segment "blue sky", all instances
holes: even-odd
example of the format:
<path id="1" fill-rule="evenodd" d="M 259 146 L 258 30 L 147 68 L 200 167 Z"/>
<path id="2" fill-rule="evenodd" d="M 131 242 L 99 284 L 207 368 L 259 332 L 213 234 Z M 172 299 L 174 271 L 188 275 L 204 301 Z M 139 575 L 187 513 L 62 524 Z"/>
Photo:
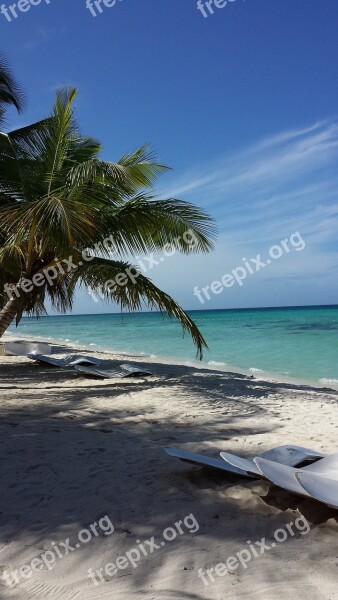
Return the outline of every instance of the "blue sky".
<path id="1" fill-rule="evenodd" d="M 205 19 L 197 9 L 195 0 L 120 0 L 94 19 L 82 0 L 41 0 L 41 4 L 9 22 L 0 14 L 0 47 L 7 55 L 28 96 L 28 110 L 19 118 L 14 112 L 9 115 L 7 128 L 14 128 L 45 116 L 51 106 L 56 88 L 65 83 L 78 86 L 77 115 L 83 131 L 102 139 L 105 159 L 115 160 L 127 150 L 136 148 L 147 140 L 155 147 L 161 160 L 174 170 L 159 181 L 157 190 L 160 195 L 170 195 L 198 203 L 210 212 L 218 222 L 219 235 L 215 252 L 207 256 L 187 258 L 175 255 L 149 271 L 148 275 L 172 294 L 187 308 L 202 308 L 192 289 L 209 285 L 242 264 L 242 259 L 266 255 L 270 247 L 298 231 L 307 245 L 301 252 L 294 248 L 266 268 L 246 278 L 244 285 L 233 285 L 204 303 L 203 308 L 217 308 L 337 303 L 338 281 L 338 87 L 337 76 L 338 38 L 337 34 L 338 4 L 333 0 L 235 0 Z M 100 312 L 108 309 L 86 296 L 79 296 L 75 312 Z M 5 0 L 6 7 L 14 2 Z"/>

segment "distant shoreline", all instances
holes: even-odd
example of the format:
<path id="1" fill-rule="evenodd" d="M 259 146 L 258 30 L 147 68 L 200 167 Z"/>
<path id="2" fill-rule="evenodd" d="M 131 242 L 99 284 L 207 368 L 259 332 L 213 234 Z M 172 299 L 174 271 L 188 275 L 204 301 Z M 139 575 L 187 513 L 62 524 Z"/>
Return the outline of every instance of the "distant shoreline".
<path id="1" fill-rule="evenodd" d="M 135 360 L 135 358 L 149 364 L 156 362 L 165 365 L 171 365 L 174 367 L 183 367 L 181 366 L 193 367 L 202 371 L 219 372 L 249 377 L 254 378 L 257 382 L 261 381 L 265 381 L 277 384 L 279 383 L 300 386 L 306 386 L 317 389 L 319 391 L 338 391 L 338 384 L 329 382 L 320 384 L 320 381 L 301 378 L 286 377 L 279 374 L 257 369 L 244 369 L 234 365 L 216 362 L 218 361 L 201 362 L 197 360 L 186 360 L 168 356 L 167 357 L 147 354 L 138 352 L 137 350 L 128 352 L 118 349 L 106 346 L 94 344 L 87 345 L 45 336 L 8 333 L 3 336 L 1 341 L 12 340 L 16 340 L 41 341 L 46 342 L 58 349 L 58 353 L 62 352 L 62 348 L 74 350 L 74 352 L 83 351 L 110 355 L 122 356 L 126 359 Z"/>
<path id="2" fill-rule="evenodd" d="M 324 385 L 338 385 L 338 351 L 336 341 L 338 333 L 338 306 L 323 307 L 254 309 L 190 311 L 190 316 L 199 328 L 209 347 L 204 353 L 203 366 L 211 367 L 231 368 L 235 366 L 237 371 L 284 381 L 302 381 L 319 386 Z M 176 364 L 187 363 L 199 366 L 195 361 L 196 353 L 190 335 L 183 336 L 180 324 L 157 312 L 139 312 L 135 313 L 108 313 L 88 315 L 73 314 L 42 317 L 39 322 L 32 318 L 25 318 L 16 332 L 14 325 L 9 329 L 16 335 L 26 334 L 53 338 L 60 342 L 88 345 L 92 343 L 109 351 L 155 356 Z"/>

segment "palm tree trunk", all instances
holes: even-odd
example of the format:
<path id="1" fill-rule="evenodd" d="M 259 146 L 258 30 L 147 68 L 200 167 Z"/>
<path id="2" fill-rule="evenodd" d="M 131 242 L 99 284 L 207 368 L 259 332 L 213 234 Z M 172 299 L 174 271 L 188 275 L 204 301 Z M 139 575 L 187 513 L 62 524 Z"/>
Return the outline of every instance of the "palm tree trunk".
<path id="1" fill-rule="evenodd" d="M 11 324 L 17 313 L 18 307 L 18 298 L 14 298 L 9 300 L 5 306 L 0 312 L 0 339 L 6 331 Z"/>

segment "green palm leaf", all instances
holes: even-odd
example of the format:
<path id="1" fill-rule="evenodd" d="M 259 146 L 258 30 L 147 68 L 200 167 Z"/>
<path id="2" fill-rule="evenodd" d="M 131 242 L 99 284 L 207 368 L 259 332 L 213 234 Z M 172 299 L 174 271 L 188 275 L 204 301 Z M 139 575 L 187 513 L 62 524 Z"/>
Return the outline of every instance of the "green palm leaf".
<path id="1" fill-rule="evenodd" d="M 11 71 L 7 61 L 4 56 L 0 53 L 0 125 L 2 125 L 4 121 L 5 109 L 7 105 L 13 105 L 20 113 L 24 107 L 24 97 Z"/>
<path id="2" fill-rule="evenodd" d="M 118 261 L 99 258 L 94 258 L 91 262 L 79 267 L 69 279 L 68 285 L 69 291 L 74 291 L 77 285 L 98 294 L 100 298 L 104 298 L 108 301 L 113 301 L 123 309 L 131 311 L 139 311 L 146 307 L 150 310 L 156 309 L 172 318 L 178 319 L 185 331 L 189 332 L 197 348 L 197 356 L 202 358 L 204 349 L 208 347 L 206 342 L 196 325 L 189 316 L 171 296 L 161 290 L 148 278 L 141 274 L 136 267 L 125 261 Z"/>

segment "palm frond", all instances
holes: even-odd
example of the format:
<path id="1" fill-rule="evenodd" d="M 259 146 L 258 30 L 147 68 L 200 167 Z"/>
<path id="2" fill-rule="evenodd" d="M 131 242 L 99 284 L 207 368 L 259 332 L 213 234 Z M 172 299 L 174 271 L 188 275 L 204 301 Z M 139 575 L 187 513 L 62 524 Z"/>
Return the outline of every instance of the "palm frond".
<path id="1" fill-rule="evenodd" d="M 19 113 L 24 109 L 25 99 L 23 94 L 16 80 L 12 74 L 7 60 L 6 59 L 3 54 L 0 54 L 0 123 L 3 123 L 5 110 L 5 105 L 13 105 Z"/>
<path id="2" fill-rule="evenodd" d="M 131 311 L 138 311 L 145 307 L 151 310 L 158 309 L 161 313 L 165 313 L 171 318 L 176 318 L 180 323 L 184 332 L 189 332 L 197 348 L 197 356 L 202 360 L 204 348 L 208 348 L 206 341 L 193 321 L 180 305 L 169 295 L 161 290 L 148 278 L 143 275 L 134 266 L 127 262 L 110 260 L 96 257 L 90 262 L 78 268 L 69 278 L 69 289 L 72 294 L 77 285 L 96 291 L 108 301 L 113 301 L 123 309 Z M 119 285 L 116 279 L 121 282 L 123 278 L 124 285 Z"/>
<path id="3" fill-rule="evenodd" d="M 213 240 L 216 234 L 214 220 L 207 213 L 191 204 L 176 199 L 160 200 L 148 195 L 142 194 L 126 200 L 119 206 L 106 207 L 103 220 L 100 227 L 100 238 L 98 242 L 102 242 L 105 238 L 110 237 L 114 240 L 115 251 L 124 256 L 136 253 L 145 253 L 164 249 L 169 245 L 173 246 L 180 253 L 187 254 L 210 251 L 213 247 Z"/>
<path id="4" fill-rule="evenodd" d="M 128 170 L 128 172 L 131 176 L 135 186 L 134 191 L 139 188 L 144 187 L 151 187 L 159 175 L 171 169 L 168 166 L 158 163 L 154 152 L 148 144 L 144 144 L 134 152 L 123 155 L 118 162 L 118 165 L 123 168 Z"/>
<path id="5" fill-rule="evenodd" d="M 46 286 L 46 294 L 49 298 L 53 309 L 60 313 L 65 313 L 72 310 L 73 306 L 73 302 L 75 290 L 72 290 L 69 284 L 69 280 L 68 276 L 64 277 L 60 276 L 59 278 L 53 281 L 53 285 Z"/>

